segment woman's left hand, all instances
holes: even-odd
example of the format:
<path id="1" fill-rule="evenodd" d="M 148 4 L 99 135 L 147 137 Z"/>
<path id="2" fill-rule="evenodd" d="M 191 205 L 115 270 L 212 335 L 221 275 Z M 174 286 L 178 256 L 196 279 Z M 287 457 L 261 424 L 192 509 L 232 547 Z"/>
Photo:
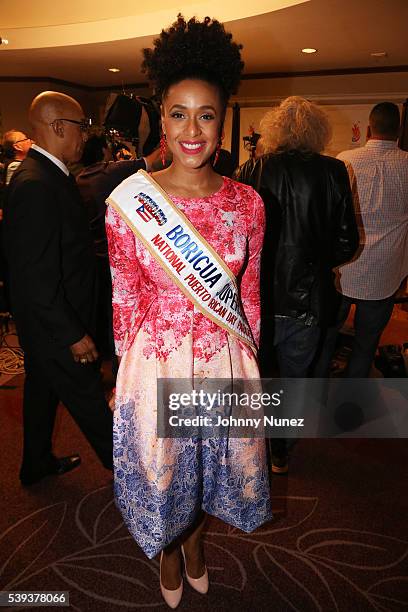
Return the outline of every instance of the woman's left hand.
<path id="1" fill-rule="evenodd" d="M 116 388 L 112 389 L 112 392 L 108 402 L 109 407 L 112 412 L 114 412 L 115 408 L 116 392 Z"/>

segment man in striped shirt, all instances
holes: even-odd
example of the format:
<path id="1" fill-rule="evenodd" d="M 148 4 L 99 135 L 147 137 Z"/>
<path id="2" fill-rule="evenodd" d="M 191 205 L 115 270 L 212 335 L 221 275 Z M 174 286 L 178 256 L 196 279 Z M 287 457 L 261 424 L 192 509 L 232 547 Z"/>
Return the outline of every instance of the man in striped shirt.
<path id="1" fill-rule="evenodd" d="M 347 377 L 367 377 L 382 333 L 392 314 L 395 293 L 408 273 L 408 153 L 398 148 L 397 143 L 400 126 L 399 108 L 394 103 L 384 102 L 374 106 L 369 116 L 368 141 L 364 147 L 342 152 L 337 157 L 345 162 L 350 176 L 360 237 L 360 245 L 354 259 L 337 269 L 337 289 L 342 294 L 337 327 L 328 330 L 321 355 L 315 369 L 315 376 L 328 377 L 330 361 L 334 351 L 337 333 L 347 318 L 351 305 L 355 304 L 356 308 L 354 324 L 355 334 L 351 357 L 346 372 Z"/>

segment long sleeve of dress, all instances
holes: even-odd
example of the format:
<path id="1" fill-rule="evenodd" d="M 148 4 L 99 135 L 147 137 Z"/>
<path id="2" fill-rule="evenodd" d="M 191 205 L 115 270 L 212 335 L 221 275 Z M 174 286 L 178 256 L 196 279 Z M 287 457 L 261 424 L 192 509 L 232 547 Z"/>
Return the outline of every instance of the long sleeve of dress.
<path id="1" fill-rule="evenodd" d="M 249 231 L 248 240 L 248 257 L 247 264 L 241 280 L 241 301 L 256 344 L 259 345 L 260 327 L 260 273 L 261 253 L 263 244 L 265 229 L 265 213 L 263 201 L 260 197 L 252 188 L 248 188 L 249 193 L 248 220 Z"/>
<path id="2" fill-rule="evenodd" d="M 113 326 L 116 352 L 120 357 L 132 343 L 137 330 L 135 319 L 140 307 L 140 301 L 143 295 L 143 275 L 136 255 L 135 238 L 133 233 L 120 216 L 112 207 L 108 207 L 106 215 L 106 226 L 112 282 Z"/>

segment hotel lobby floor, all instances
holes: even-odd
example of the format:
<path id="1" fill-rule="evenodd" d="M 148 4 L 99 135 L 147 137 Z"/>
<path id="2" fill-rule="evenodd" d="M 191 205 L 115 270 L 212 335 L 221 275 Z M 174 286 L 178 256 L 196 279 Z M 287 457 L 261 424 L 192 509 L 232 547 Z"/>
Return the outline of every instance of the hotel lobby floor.
<path id="1" fill-rule="evenodd" d="M 408 445 L 405 439 L 375 440 L 310 440 L 301 440 L 294 448 L 288 477 L 273 477 L 271 485 L 274 520 L 252 534 L 245 534 L 211 517 L 204 537 L 211 584 L 207 597 L 197 594 L 187 584 L 179 610 L 240 612 L 265 611 L 331 612 L 400 611 L 408 609 L 407 585 L 408 581 Z M 113 502 L 111 476 L 101 466 L 74 422 L 62 407 L 59 411 L 55 433 L 55 452 L 59 455 L 80 452 L 82 467 L 61 477 L 51 477 L 25 490 L 17 480 L 21 448 L 21 406 L 23 375 L 11 379 L 0 391 L 2 442 L 0 446 L 1 483 L 0 544 L 0 590 L 70 591 L 70 609 L 78 611 L 166 610 L 159 591 L 159 559 L 148 561 L 129 535 Z M 408 341 L 408 334 L 397 341 Z"/>

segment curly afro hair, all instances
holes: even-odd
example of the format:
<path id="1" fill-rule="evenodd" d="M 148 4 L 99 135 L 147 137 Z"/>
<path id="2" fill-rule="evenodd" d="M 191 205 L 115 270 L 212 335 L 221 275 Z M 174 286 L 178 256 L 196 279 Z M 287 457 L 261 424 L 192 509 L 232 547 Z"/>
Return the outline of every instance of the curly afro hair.
<path id="1" fill-rule="evenodd" d="M 206 16 L 202 23 L 193 17 L 187 22 L 180 13 L 177 19 L 167 30 L 162 30 L 159 38 L 155 39 L 153 49 L 143 49 L 144 60 L 142 64 L 142 70 L 155 85 L 158 96 L 163 97 L 170 86 L 187 78 L 196 78 L 216 85 L 220 89 L 225 106 L 230 95 L 237 92 L 244 64 L 241 59 L 241 52 L 242 46 L 232 41 L 232 34 L 225 31 L 223 24 Z"/>

